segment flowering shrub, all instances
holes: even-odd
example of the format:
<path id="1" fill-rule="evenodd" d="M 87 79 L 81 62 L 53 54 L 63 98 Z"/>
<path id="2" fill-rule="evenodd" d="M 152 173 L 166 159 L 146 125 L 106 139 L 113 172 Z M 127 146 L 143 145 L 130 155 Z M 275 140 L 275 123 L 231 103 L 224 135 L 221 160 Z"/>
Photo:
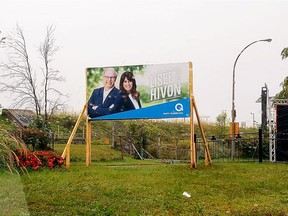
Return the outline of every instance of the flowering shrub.
<path id="1" fill-rule="evenodd" d="M 64 163 L 64 159 L 60 156 L 56 155 L 54 152 L 50 151 L 39 151 L 33 152 L 29 151 L 17 150 L 17 157 L 19 161 L 19 167 L 21 168 L 25 167 L 26 168 L 32 168 L 33 170 L 37 170 L 40 168 L 48 167 L 51 169 L 58 167 L 61 167 Z"/>

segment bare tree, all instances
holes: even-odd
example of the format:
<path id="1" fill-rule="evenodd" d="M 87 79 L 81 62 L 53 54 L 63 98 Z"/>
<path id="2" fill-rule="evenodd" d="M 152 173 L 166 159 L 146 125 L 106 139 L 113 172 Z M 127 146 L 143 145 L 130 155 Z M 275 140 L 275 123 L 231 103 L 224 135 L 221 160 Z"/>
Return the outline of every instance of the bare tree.
<path id="1" fill-rule="evenodd" d="M 15 32 L 6 39 L 6 44 L 5 46 L 8 50 L 9 54 L 7 63 L 1 63 L 0 65 L 3 70 L 3 74 L 1 74 L 1 79 L 2 91 L 10 92 L 12 96 L 15 100 L 14 106 L 22 107 L 25 104 L 30 106 L 32 105 L 37 115 L 41 114 L 40 102 L 39 101 L 36 89 L 36 78 L 34 74 L 29 60 L 29 56 L 27 51 L 26 42 L 22 29 L 17 25 Z"/>
<path id="2" fill-rule="evenodd" d="M 15 103 L 11 106 L 18 107 L 32 108 L 38 116 L 44 114 L 45 121 L 47 121 L 49 116 L 59 107 L 63 105 L 60 100 L 62 94 L 56 89 L 51 87 L 53 82 L 63 81 L 62 77 L 59 75 L 59 71 L 52 69 L 50 65 L 58 48 L 55 44 L 54 29 L 52 26 L 47 28 L 46 37 L 43 43 L 40 44 L 39 51 L 45 67 L 42 71 L 43 76 L 32 69 L 23 31 L 17 24 L 16 31 L 6 38 L 5 45 L 8 51 L 8 57 L 6 62 L 0 63 L 0 66 L 3 70 L 2 71 L 0 83 L 2 91 L 10 92 Z M 56 99 L 51 99 L 49 93 L 51 91 L 57 94 Z M 41 79 L 42 81 L 41 85 L 37 86 L 36 77 Z"/>
<path id="3" fill-rule="evenodd" d="M 42 82 L 44 89 L 43 88 L 44 99 L 43 103 L 44 109 L 44 116 L 45 120 L 48 120 L 49 115 L 54 114 L 52 113 L 60 107 L 64 105 L 65 104 L 61 103 L 61 98 L 63 95 L 61 92 L 52 86 L 52 83 L 59 82 L 63 81 L 63 77 L 60 74 L 58 70 L 54 70 L 51 66 L 51 62 L 53 61 L 53 57 L 58 50 L 59 49 L 55 44 L 55 38 L 54 34 L 55 28 L 54 26 L 48 26 L 46 32 L 46 37 L 43 43 L 40 44 L 39 49 L 40 54 L 45 66 L 44 70 L 42 67 L 43 77 L 43 84 Z M 56 99 L 52 99 L 48 97 L 50 93 L 54 95 L 55 96 L 56 94 Z"/>

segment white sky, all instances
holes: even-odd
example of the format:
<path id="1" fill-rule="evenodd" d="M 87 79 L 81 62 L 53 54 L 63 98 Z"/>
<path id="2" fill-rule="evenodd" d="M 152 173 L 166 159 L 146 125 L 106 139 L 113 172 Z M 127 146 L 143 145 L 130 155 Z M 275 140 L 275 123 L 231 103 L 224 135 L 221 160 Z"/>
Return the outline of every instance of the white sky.
<path id="1" fill-rule="evenodd" d="M 209 121 L 215 121 L 216 116 L 225 110 L 231 119 L 232 78 L 233 65 L 237 56 L 244 47 L 254 41 L 263 39 L 272 38 L 273 42 L 259 42 L 253 45 L 243 52 L 238 61 L 236 67 L 235 103 L 237 112 L 236 121 L 243 122 L 252 125 L 252 112 L 256 121 L 261 122 L 261 105 L 254 102 L 260 97 L 261 89 L 266 83 L 270 92 L 270 97 L 281 91 L 280 84 L 288 74 L 288 60 L 282 60 L 280 54 L 283 48 L 288 47 L 287 9 L 288 1 L 232 1 L 172 0 L 20 0 L 0 0 L 0 28 L 2 32 L 0 36 L 4 36 L 15 29 L 17 22 L 23 30 L 31 53 L 43 41 L 47 26 L 52 24 L 56 26 L 55 36 L 57 45 L 61 48 L 56 55 L 53 68 L 60 70 L 66 81 L 59 87 L 65 93 L 69 93 L 68 106 L 71 112 L 80 112 L 85 102 L 85 68 L 97 66 L 118 65 L 172 63 L 191 61 L 193 63 L 194 91 L 197 107 L 201 116 L 209 116 Z M 6 95 L 0 93 L 0 104 L 4 107 L 9 107 L 9 100 Z M 38 56 L 33 56 L 37 61 Z"/>

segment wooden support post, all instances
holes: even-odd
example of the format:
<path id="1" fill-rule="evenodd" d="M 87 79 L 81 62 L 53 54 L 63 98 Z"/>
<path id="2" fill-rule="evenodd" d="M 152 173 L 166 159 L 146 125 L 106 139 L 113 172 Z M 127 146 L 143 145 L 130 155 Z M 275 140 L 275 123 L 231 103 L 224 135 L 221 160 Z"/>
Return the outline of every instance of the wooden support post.
<path id="1" fill-rule="evenodd" d="M 87 116 L 86 123 L 86 166 L 90 166 L 91 164 L 91 135 L 92 137 L 91 131 L 92 133 L 91 120 L 90 122 Z"/>
<path id="2" fill-rule="evenodd" d="M 193 93 L 193 79 L 192 64 L 193 63 L 189 62 L 189 83 L 190 103 L 190 150 L 190 154 L 191 164 L 190 168 L 196 168 L 197 163 L 196 158 L 196 145 L 194 135 L 194 129 L 195 131 L 194 124 L 194 110 L 197 118 L 197 119 L 201 132 L 202 138 L 205 145 L 205 163 L 206 165 L 211 164 L 211 158 L 208 145 L 204 132 L 200 119 L 198 111 L 196 106 L 195 99 Z"/>
<path id="3" fill-rule="evenodd" d="M 205 163 L 206 165 L 210 165 L 212 161 L 211 162 L 211 158 L 209 148 L 205 135 L 204 130 L 201 123 L 199 114 L 197 108 L 195 101 L 195 98 L 193 98 L 193 105 L 197 119 L 201 133 L 204 145 L 205 145 Z"/>
<path id="4" fill-rule="evenodd" d="M 189 84 L 190 102 L 190 158 L 191 162 L 190 166 L 191 170 L 192 168 L 196 168 L 196 147 L 194 137 L 194 115 L 193 100 L 194 96 L 193 95 L 193 77 L 192 68 L 192 64 L 193 63 L 189 62 Z"/>
<path id="5" fill-rule="evenodd" d="M 87 106 L 87 104 L 85 104 L 81 112 L 81 113 L 78 118 L 70 136 L 63 152 L 62 155 L 63 158 L 66 158 L 66 167 L 68 167 L 69 169 L 70 163 L 70 146 L 75 135 L 79 126 L 81 119 L 83 115 L 86 110 Z"/>

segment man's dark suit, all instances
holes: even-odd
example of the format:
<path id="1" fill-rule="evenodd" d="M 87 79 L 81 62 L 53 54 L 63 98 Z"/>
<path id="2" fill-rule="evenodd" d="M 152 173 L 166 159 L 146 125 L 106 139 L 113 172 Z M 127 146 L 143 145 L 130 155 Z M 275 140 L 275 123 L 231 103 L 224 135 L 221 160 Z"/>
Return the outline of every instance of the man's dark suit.
<path id="1" fill-rule="evenodd" d="M 115 87 L 113 88 L 107 96 L 104 102 L 102 104 L 103 98 L 104 87 L 102 87 L 94 90 L 88 102 L 88 116 L 91 118 L 97 117 L 110 114 L 116 112 L 118 108 L 117 109 L 118 104 L 114 104 L 118 96 L 119 98 L 119 90 Z M 91 108 L 94 106 L 98 106 L 95 110 Z"/>

